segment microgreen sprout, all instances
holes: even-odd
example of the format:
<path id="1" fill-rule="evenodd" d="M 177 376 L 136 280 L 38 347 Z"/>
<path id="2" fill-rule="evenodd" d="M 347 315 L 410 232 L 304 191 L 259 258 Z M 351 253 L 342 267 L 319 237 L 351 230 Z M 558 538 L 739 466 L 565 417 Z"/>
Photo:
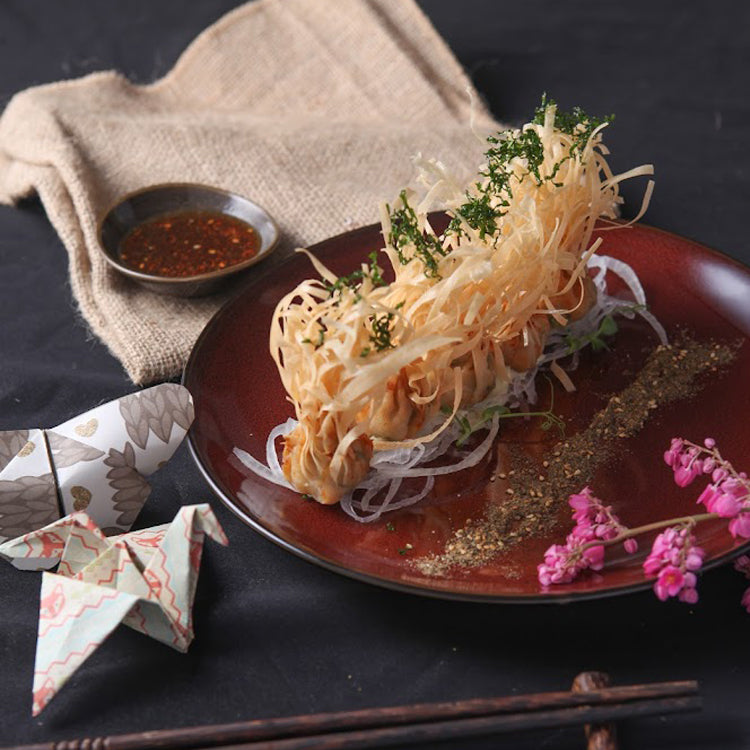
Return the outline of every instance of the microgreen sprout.
<path id="1" fill-rule="evenodd" d="M 554 427 L 558 429 L 561 437 L 565 435 L 565 421 L 560 417 L 554 414 L 551 407 L 544 411 L 533 411 L 515 412 L 503 405 L 487 407 L 481 413 L 478 420 L 472 423 L 466 415 L 458 415 L 456 419 L 460 429 L 460 435 L 456 441 L 456 447 L 462 447 L 473 433 L 483 428 L 496 417 L 500 419 L 527 418 L 542 418 L 541 430 L 548 431 Z"/>
<path id="2" fill-rule="evenodd" d="M 590 345 L 593 351 L 599 351 L 610 349 L 604 338 L 613 336 L 618 331 L 618 325 L 613 316 L 610 314 L 604 316 L 596 330 L 581 336 L 576 336 L 570 333 L 566 335 L 565 340 L 570 354 Z"/>
<path id="3" fill-rule="evenodd" d="M 479 416 L 479 420 L 473 423 L 464 415 L 458 415 L 456 419 L 461 431 L 460 435 L 456 442 L 456 447 L 461 447 L 474 432 L 481 429 L 495 418 L 501 419 L 524 418 L 542 418 L 541 430 L 548 431 L 555 427 L 559 430 L 560 437 L 564 437 L 566 427 L 564 419 L 554 413 L 554 388 L 552 382 L 547 378 L 550 388 L 550 403 L 548 409 L 543 411 L 536 411 L 514 412 L 506 405 L 493 405 L 485 408 Z M 452 410 L 448 407 L 448 415 Z"/>
<path id="4" fill-rule="evenodd" d="M 647 305 L 633 304 L 617 306 L 609 314 L 604 316 L 596 330 L 580 336 L 576 336 L 570 333 L 566 335 L 565 340 L 568 347 L 568 353 L 571 354 L 590 345 L 593 351 L 609 350 L 609 346 L 605 338 L 613 336 L 620 329 L 614 317 L 615 314 L 624 314 L 633 313 L 647 309 Z"/>

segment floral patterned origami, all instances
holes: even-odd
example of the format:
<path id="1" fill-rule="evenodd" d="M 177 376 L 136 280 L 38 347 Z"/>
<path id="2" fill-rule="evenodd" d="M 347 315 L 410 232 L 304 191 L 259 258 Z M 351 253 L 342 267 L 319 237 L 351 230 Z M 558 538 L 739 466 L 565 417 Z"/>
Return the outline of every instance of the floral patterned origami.
<path id="1" fill-rule="evenodd" d="M 107 538 L 86 512 L 76 512 L 46 526 L 0 545 L 0 554 L 17 559 L 46 559 L 59 564 L 58 574 L 43 572 L 33 691 L 33 715 L 38 715 L 72 674 L 98 647 L 121 622 L 180 651 L 186 651 L 193 638 L 192 610 L 205 535 L 226 546 L 226 537 L 209 505 L 182 506 L 172 523 Z"/>
<path id="2" fill-rule="evenodd" d="M 84 510 L 107 535 L 129 531 L 151 491 L 146 478 L 169 460 L 186 435 L 194 416 L 192 399 L 186 388 L 176 384 L 164 383 L 101 405 L 52 429 L 25 429 L 0 432 L 0 542 L 17 537 L 44 526 L 67 514 Z M 39 560 L 23 560 L 17 567 L 41 567 L 44 563 Z"/>

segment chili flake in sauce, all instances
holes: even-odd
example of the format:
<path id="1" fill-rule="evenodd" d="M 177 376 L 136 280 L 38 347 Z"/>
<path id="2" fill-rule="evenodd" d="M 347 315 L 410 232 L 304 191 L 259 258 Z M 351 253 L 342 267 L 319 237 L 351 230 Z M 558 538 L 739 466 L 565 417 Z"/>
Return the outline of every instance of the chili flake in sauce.
<path id="1" fill-rule="evenodd" d="M 135 227 L 127 233 L 121 241 L 119 251 L 121 261 L 132 269 L 153 275 L 173 277 L 190 277 L 218 270 L 238 264 L 252 258 L 260 247 L 260 238 L 254 228 L 238 218 L 217 212 L 205 211 L 183 211 L 159 215 Z"/>

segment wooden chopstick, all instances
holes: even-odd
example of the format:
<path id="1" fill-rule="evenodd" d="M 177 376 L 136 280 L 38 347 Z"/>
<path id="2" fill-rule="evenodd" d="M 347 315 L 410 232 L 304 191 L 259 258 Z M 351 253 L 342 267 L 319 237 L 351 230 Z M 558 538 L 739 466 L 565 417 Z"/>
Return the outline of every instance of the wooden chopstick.
<path id="1" fill-rule="evenodd" d="M 627 718 L 698 710 L 701 704 L 697 683 L 691 680 L 605 688 L 583 692 L 553 692 L 451 702 L 433 703 L 248 721 L 222 725 L 204 726 L 116 735 L 110 737 L 18 746 L 6 750 L 142 750 L 148 748 L 167 750 L 210 748 L 225 750 L 296 750 L 300 748 L 327 750 L 414 744 L 433 740 L 486 735 L 494 733 L 609 722 Z"/>
<path id="2" fill-rule="evenodd" d="M 501 715 L 494 715 L 462 719 L 330 733 L 218 746 L 211 746 L 213 750 L 363 750 L 367 748 L 382 748 L 394 745 L 400 746 L 485 736 L 532 729 L 536 730 L 614 721 L 619 719 L 691 711 L 700 708 L 700 699 L 694 696 L 687 697 L 654 699 L 623 704 L 566 708 Z"/>

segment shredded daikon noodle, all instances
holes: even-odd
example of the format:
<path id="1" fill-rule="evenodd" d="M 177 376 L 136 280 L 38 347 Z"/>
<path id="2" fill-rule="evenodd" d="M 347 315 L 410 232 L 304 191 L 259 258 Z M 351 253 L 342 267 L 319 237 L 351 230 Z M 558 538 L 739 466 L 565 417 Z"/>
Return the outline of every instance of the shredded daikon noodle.
<path id="1" fill-rule="evenodd" d="M 632 270 L 619 261 L 594 255 L 602 240 L 591 241 L 596 220 L 618 217 L 619 183 L 626 178 L 653 173 L 648 164 L 617 176 L 609 168 L 601 135 L 604 125 L 581 116 L 575 124 L 545 103 L 532 123 L 489 139 L 487 159 L 474 182 L 461 185 L 438 161 L 417 158 L 419 192 L 403 191 L 394 205 L 381 207 L 384 248 L 349 277 L 339 278 L 305 250 L 320 278 L 303 281 L 277 304 L 270 332 L 270 351 L 297 416 L 269 435 L 266 466 L 239 448 L 234 451 L 240 460 L 262 476 L 328 504 L 341 501 L 343 509 L 358 520 L 375 520 L 384 512 L 419 501 L 431 491 L 435 476 L 474 466 L 488 452 L 500 426 L 497 414 L 483 424 L 486 434 L 477 446 L 454 456 L 462 418 L 502 404 L 513 408 L 535 402 L 535 375 L 540 367 L 550 367 L 566 388 L 574 383 L 557 361 L 570 356 L 570 336 L 583 340 L 615 312 L 644 315 L 665 341 L 663 330 L 645 308 L 645 294 Z M 606 294 L 606 270 L 618 274 L 634 293 L 630 305 Z M 448 213 L 448 229 L 438 234 L 427 215 L 436 209 Z M 378 261 L 391 266 L 395 280 L 386 285 Z M 275 442 L 283 438 L 283 457 L 279 460 Z M 649 182 L 641 214 L 652 190 Z M 451 449 L 452 461 L 440 463 Z"/>

